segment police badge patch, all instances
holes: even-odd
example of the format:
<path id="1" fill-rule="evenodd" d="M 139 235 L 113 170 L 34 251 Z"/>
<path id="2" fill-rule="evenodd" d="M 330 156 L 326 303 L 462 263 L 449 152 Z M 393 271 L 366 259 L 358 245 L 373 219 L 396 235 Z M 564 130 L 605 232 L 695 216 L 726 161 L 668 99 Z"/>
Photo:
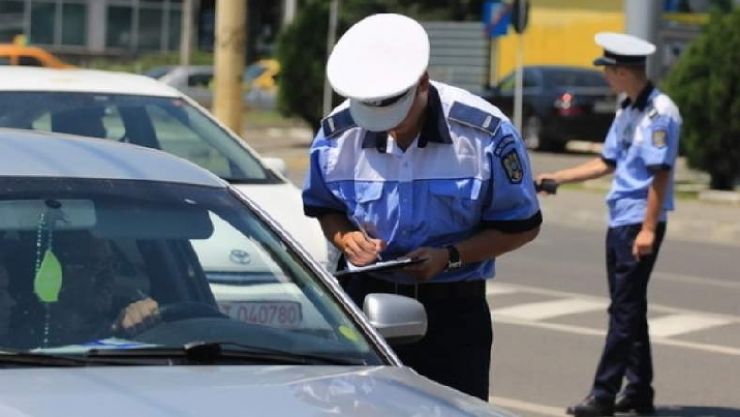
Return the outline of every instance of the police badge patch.
<path id="1" fill-rule="evenodd" d="M 655 130 L 652 135 L 652 142 L 654 146 L 658 148 L 662 148 L 666 146 L 666 136 L 667 134 L 665 130 Z"/>
<path id="2" fill-rule="evenodd" d="M 501 160 L 502 164 L 507 176 L 510 183 L 520 183 L 522 180 L 524 175 L 521 160 L 516 150 L 512 150 L 503 156 Z"/>

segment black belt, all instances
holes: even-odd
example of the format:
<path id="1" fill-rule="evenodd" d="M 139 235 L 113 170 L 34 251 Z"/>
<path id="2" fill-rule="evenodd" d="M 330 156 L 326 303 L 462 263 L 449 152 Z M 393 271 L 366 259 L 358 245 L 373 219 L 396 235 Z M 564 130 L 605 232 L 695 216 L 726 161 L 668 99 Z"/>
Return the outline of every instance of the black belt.
<path id="1" fill-rule="evenodd" d="M 363 286 L 367 293 L 377 292 L 398 294 L 421 300 L 438 299 L 461 299 L 485 297 L 486 285 L 484 280 L 461 281 L 437 283 L 401 284 L 363 276 L 355 278 L 365 281 Z"/>

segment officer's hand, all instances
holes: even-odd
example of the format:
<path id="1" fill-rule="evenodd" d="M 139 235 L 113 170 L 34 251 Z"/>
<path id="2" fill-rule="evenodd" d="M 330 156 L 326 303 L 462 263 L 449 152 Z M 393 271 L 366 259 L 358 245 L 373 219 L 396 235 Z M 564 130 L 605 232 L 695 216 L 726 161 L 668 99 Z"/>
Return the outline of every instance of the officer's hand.
<path id="1" fill-rule="evenodd" d="M 113 330 L 117 332 L 122 332 L 128 334 L 134 334 L 139 333 L 159 323 L 160 319 L 158 312 L 158 303 L 154 300 L 150 298 L 146 298 L 132 303 L 122 310 L 113 326 Z"/>
<path id="2" fill-rule="evenodd" d="M 379 239 L 374 239 L 368 237 L 360 231 L 351 231 L 343 235 L 341 240 L 342 244 L 342 251 L 348 261 L 357 266 L 362 266 L 378 261 L 380 252 L 385 248 L 385 242 Z"/>
<path id="3" fill-rule="evenodd" d="M 404 268 L 404 272 L 408 272 L 409 274 L 422 281 L 426 281 L 443 272 L 447 267 L 449 256 L 447 249 L 441 248 L 421 247 L 405 255 L 408 257 L 425 259 L 424 261 Z"/>
<path id="4" fill-rule="evenodd" d="M 644 256 L 652 254 L 653 250 L 653 246 L 655 238 L 655 232 L 648 229 L 641 229 L 636 238 L 633 245 L 632 254 L 638 262 Z"/>

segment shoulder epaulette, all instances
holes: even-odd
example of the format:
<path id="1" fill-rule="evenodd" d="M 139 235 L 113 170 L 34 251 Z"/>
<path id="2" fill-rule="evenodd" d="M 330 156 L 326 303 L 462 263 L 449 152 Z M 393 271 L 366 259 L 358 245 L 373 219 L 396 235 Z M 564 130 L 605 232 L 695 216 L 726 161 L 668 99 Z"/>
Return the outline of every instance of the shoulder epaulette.
<path id="1" fill-rule="evenodd" d="M 652 120 L 659 116 L 660 113 L 658 111 L 652 104 L 648 112 L 648 117 Z"/>
<path id="2" fill-rule="evenodd" d="M 475 107 L 458 102 L 454 102 L 449 112 L 448 119 L 467 126 L 481 130 L 490 134 L 495 135 L 499 127 L 501 120 L 497 117 L 485 111 Z"/>
<path id="3" fill-rule="evenodd" d="M 325 137 L 330 138 L 335 136 L 344 131 L 357 126 L 352 117 L 348 108 L 346 109 L 328 116 L 322 120 L 322 127 Z"/>

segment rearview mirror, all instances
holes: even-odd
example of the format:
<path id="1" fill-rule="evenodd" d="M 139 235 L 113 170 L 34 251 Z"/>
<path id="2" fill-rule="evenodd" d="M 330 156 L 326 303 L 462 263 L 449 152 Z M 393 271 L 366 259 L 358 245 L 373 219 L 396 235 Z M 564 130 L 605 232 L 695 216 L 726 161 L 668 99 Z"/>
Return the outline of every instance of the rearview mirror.
<path id="1" fill-rule="evenodd" d="M 408 297 L 392 294 L 373 293 L 366 296 L 363 306 L 363 310 L 370 322 L 386 340 L 390 345 L 399 345 L 419 341 L 427 332 L 427 318 L 425 310 L 422 304 L 416 300 Z"/>

